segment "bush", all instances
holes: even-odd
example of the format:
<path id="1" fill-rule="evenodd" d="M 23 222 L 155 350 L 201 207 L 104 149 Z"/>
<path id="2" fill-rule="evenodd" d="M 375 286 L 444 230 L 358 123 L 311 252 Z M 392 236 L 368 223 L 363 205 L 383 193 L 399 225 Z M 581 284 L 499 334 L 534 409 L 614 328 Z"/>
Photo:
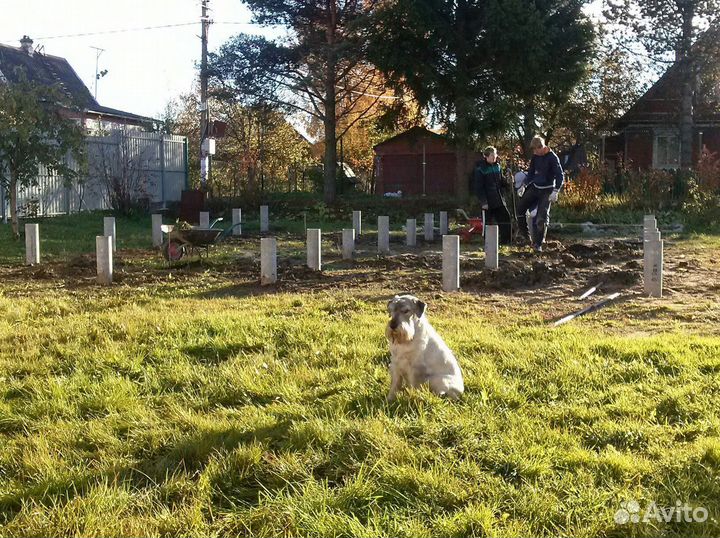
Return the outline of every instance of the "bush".
<path id="1" fill-rule="evenodd" d="M 567 182 L 559 203 L 554 210 L 554 219 L 561 222 L 632 223 L 641 222 L 643 213 L 653 212 L 664 224 L 683 223 L 689 231 L 712 232 L 720 230 L 720 161 L 715 154 L 705 154 L 696 171 L 669 170 L 623 170 L 617 179 L 622 195 L 605 194 L 608 179 L 602 169 L 592 168 L 582 169 L 577 178 Z"/>
<path id="2" fill-rule="evenodd" d="M 640 224 L 644 213 L 654 213 L 665 225 L 684 223 L 689 230 L 707 232 L 720 229 L 720 196 L 711 189 L 709 166 L 702 172 L 692 173 L 660 170 L 626 171 L 620 179 L 628 184 L 622 194 L 609 194 L 605 192 L 609 180 L 607 169 L 584 168 L 575 179 L 567 181 L 559 200 L 553 209 L 553 222 L 584 222 L 630 224 Z M 314 221 L 351 223 L 352 210 L 362 210 L 364 222 L 373 223 L 379 215 L 388 215 L 393 223 L 404 224 L 406 218 L 422 219 L 425 212 L 448 211 L 450 219 L 455 218 L 455 209 L 461 207 L 471 216 L 481 214 L 476 197 L 471 197 L 468 203 L 459 204 L 455 198 L 449 196 L 388 198 L 360 193 L 341 194 L 333 204 L 324 204 L 321 193 L 301 192 L 284 193 L 258 193 L 237 198 L 216 198 L 208 200 L 207 207 L 213 217 L 222 216 L 229 218 L 233 207 L 243 207 L 244 219 L 258 219 L 259 205 L 266 204 L 271 206 L 272 218 L 302 221 L 304 217 Z M 511 194 L 505 193 L 509 211 L 513 211 Z"/>
<path id="3" fill-rule="evenodd" d="M 666 209 L 672 205 L 674 188 L 676 180 L 673 172 L 665 170 L 626 170 L 623 175 L 624 179 L 623 196 L 630 208 L 656 211 Z"/>
<path id="4" fill-rule="evenodd" d="M 716 192 L 720 191 L 720 157 L 717 152 L 704 151 L 702 154 L 697 166 L 697 177 L 699 186 L 704 189 L 710 192 Z"/>
<path id="5" fill-rule="evenodd" d="M 720 231 L 720 194 L 701 185 L 698 180 L 691 180 L 689 183 L 688 194 L 686 199 L 682 205 L 682 211 L 685 222 L 689 230 L 700 232 L 715 232 Z"/>
<path id="6" fill-rule="evenodd" d="M 659 170 L 624 170 L 616 174 L 604 167 L 588 167 L 580 170 L 578 176 L 566 182 L 561 203 L 566 210 L 590 214 L 604 210 L 611 206 L 617 208 L 621 206 L 628 211 L 649 211 L 658 212 L 676 209 L 686 196 L 688 181 L 691 176 L 688 172 Z"/>
<path id="7" fill-rule="evenodd" d="M 575 178 L 566 182 L 564 188 L 563 201 L 563 205 L 574 210 L 590 211 L 597 210 L 600 206 L 604 180 L 602 172 L 600 170 L 583 167 Z"/>
<path id="8" fill-rule="evenodd" d="M 331 221 L 351 221 L 353 209 L 362 211 L 364 220 L 373 220 L 380 216 L 389 216 L 391 221 L 404 223 L 407 218 L 421 218 L 425 212 L 447 211 L 451 220 L 455 215 L 455 208 L 464 208 L 471 216 L 480 214 L 479 204 L 473 196 L 468 203 L 459 204 L 455 198 L 447 196 L 388 198 L 360 193 L 350 193 L 338 196 L 334 204 L 325 204 L 321 193 L 293 192 L 289 193 L 268 193 L 238 198 L 212 198 L 205 203 L 212 216 L 230 216 L 232 207 L 242 207 L 244 216 L 255 218 L 259 212 L 259 206 L 263 204 L 270 205 L 273 218 L 302 220 L 304 212 L 310 218 Z M 511 202 L 508 194 L 508 203 L 511 211 Z"/>

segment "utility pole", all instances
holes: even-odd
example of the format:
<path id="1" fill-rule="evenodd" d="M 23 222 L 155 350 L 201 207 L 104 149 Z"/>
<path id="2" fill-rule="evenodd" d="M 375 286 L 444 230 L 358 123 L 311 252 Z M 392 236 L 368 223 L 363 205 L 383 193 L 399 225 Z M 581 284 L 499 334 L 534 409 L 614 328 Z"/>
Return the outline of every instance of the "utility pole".
<path id="1" fill-rule="evenodd" d="M 208 30 L 210 22 L 208 14 L 208 4 L 209 0 L 202 0 L 201 23 L 202 27 L 201 42 L 202 51 L 201 54 L 201 70 L 200 74 L 201 84 L 201 95 L 200 110 L 201 114 L 200 129 L 201 152 L 200 159 L 200 172 L 201 190 L 206 191 L 209 177 L 209 164 L 210 154 L 209 141 L 207 143 L 209 122 L 207 57 L 208 46 Z"/>
<path id="2" fill-rule="evenodd" d="M 103 70 L 102 72 L 99 72 L 99 58 L 102 53 L 106 50 L 98 47 L 93 46 L 89 47 L 96 50 L 96 63 L 95 76 L 94 93 L 94 97 L 97 101 L 97 92 L 98 82 L 101 77 L 107 75 L 107 70 Z"/>

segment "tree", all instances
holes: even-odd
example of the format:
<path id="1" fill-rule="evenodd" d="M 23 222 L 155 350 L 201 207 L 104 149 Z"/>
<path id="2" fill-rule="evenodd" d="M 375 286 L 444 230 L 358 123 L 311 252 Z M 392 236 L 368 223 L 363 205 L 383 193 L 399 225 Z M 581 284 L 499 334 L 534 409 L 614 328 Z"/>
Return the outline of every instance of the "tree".
<path id="1" fill-rule="evenodd" d="M 487 113 L 512 123 L 525 156 L 530 156 L 529 143 L 535 134 L 542 133 L 549 140 L 565 106 L 582 81 L 587 78 L 593 57 L 595 33 L 592 23 L 582 12 L 586 0 L 494 0 L 488 7 L 491 24 L 486 35 L 486 54 L 491 58 L 493 66 L 493 78 L 499 87 L 498 97 L 489 104 Z"/>
<path id="2" fill-rule="evenodd" d="M 562 100 L 580 79 L 587 59 L 583 55 L 592 41 L 592 26 L 581 13 L 583 0 L 390 0 L 378 9 L 377 22 L 372 32 L 371 59 L 398 85 L 408 87 L 436 119 L 446 125 L 457 146 L 455 193 L 462 199 L 468 195 L 468 149 L 477 137 L 507 130 L 514 118 L 524 116 L 528 132 L 534 129 L 534 113 L 538 99 Z"/>
<path id="3" fill-rule="evenodd" d="M 365 61 L 367 45 L 367 30 L 376 0 L 248 0 L 247 4 L 255 14 L 255 22 L 266 25 L 281 25 L 289 31 L 285 39 L 271 40 L 259 36 L 239 35 L 222 46 L 219 54 L 211 55 L 209 72 L 214 82 L 223 89 L 215 94 L 226 100 L 237 100 L 247 104 L 254 104 L 259 101 L 277 105 L 287 112 L 294 112 L 315 118 L 323 123 L 324 155 L 324 199 L 329 203 L 335 199 L 337 156 L 337 140 L 344 132 L 336 130 L 344 111 L 353 109 L 352 103 L 376 89 L 379 78 L 377 71 Z M 356 122 L 365 115 L 360 113 Z M 347 103 L 342 109 L 339 103 Z"/>
<path id="4" fill-rule="evenodd" d="M 287 190 L 297 174 L 301 174 L 311 163 L 310 144 L 288 121 L 282 113 L 274 107 L 263 105 L 250 106 L 234 100 L 220 100 L 213 96 L 209 104 L 214 113 L 214 118 L 227 124 L 226 136 L 217 142 L 217 152 L 212 162 L 212 174 L 209 189 L 215 195 L 236 195 L 249 193 L 254 194 L 263 190 Z M 195 91 L 174 98 L 166 107 L 165 124 L 172 126 L 174 132 L 188 137 L 189 148 L 199 148 L 199 130 L 195 115 L 199 102 Z M 190 163 L 190 175 L 194 183 L 199 183 L 199 167 L 196 161 Z"/>
<path id="5" fill-rule="evenodd" d="M 296 188 L 297 176 L 310 166 L 312 159 L 310 152 L 311 145 L 287 120 L 274 106 L 262 105 L 249 107 L 230 102 L 219 102 L 214 109 L 219 118 L 228 123 L 228 130 L 220 145 L 214 162 L 215 168 L 214 190 L 220 187 L 218 180 L 223 181 L 223 186 L 234 194 L 241 192 L 253 193 Z"/>
<path id="6" fill-rule="evenodd" d="M 395 96 L 391 90 L 386 89 L 382 100 L 378 101 L 371 95 L 363 96 L 353 103 L 354 108 L 350 110 L 342 110 L 342 117 L 338 124 L 338 129 L 345 133 L 338 139 L 339 147 L 338 160 L 350 166 L 356 174 L 357 186 L 368 192 L 373 192 L 375 162 L 374 145 L 414 126 L 424 124 L 425 120 L 417 103 L 412 98 L 410 93 Z M 307 130 L 310 135 L 317 138 L 322 132 L 322 125 L 316 121 L 310 121 L 307 126 Z M 359 114 L 364 116 L 356 121 Z M 318 144 L 322 148 L 322 141 Z M 349 124 L 350 128 L 344 129 Z"/>
<path id="7" fill-rule="evenodd" d="M 199 89 L 195 88 L 195 91 L 191 91 L 178 95 L 167 102 L 161 117 L 164 132 L 179 134 L 187 137 L 188 155 L 200 155 L 200 126 L 197 120 L 200 103 L 199 96 Z M 188 159 L 188 179 L 189 185 L 200 186 L 200 164 L 198 159 Z M 209 105 L 211 110 L 215 110 L 215 103 L 211 99 Z"/>
<path id="8" fill-rule="evenodd" d="M 674 54 L 681 82 L 680 95 L 681 108 L 679 121 L 681 154 L 680 163 L 682 168 L 691 168 L 693 163 L 693 108 L 697 87 L 698 66 L 703 62 L 702 57 L 709 53 L 717 54 L 717 36 L 715 31 L 711 31 L 710 38 L 698 44 L 699 32 L 701 28 L 716 25 L 720 16 L 720 1 L 716 0 L 609 0 L 605 14 L 610 21 L 623 21 L 623 26 L 632 30 L 624 35 L 624 45 L 630 47 L 635 40 L 640 42 L 648 55 L 661 62 L 666 61 L 668 56 Z"/>
<path id="9" fill-rule="evenodd" d="M 472 134 L 478 131 L 482 115 L 475 106 L 477 102 L 487 100 L 493 88 L 488 85 L 489 77 L 488 63 L 482 49 L 482 36 L 487 27 L 485 3 L 479 0 L 390 0 L 378 8 L 371 34 L 370 57 L 394 84 L 399 94 L 406 88 L 413 93 L 420 105 L 430 113 L 433 120 L 446 125 L 457 146 L 455 193 L 461 200 L 468 196 L 468 160 L 467 149 L 471 144 Z"/>
<path id="10" fill-rule="evenodd" d="M 616 120 L 633 105 L 644 89 L 644 85 L 640 77 L 630 75 L 641 71 L 641 67 L 636 57 L 622 47 L 610 46 L 597 51 L 592 57 L 584 77 L 575 87 L 567 98 L 559 102 L 554 100 L 535 101 L 539 104 L 533 113 L 535 131 L 556 144 L 571 144 L 597 141 L 603 133 L 611 131 Z M 513 124 L 512 135 L 514 139 L 513 145 L 519 145 L 523 150 L 523 154 L 527 155 L 528 136 L 532 134 L 532 126 L 525 125 L 524 116 L 518 116 Z"/>
<path id="11" fill-rule="evenodd" d="M 30 186 L 36 182 L 41 166 L 60 174 L 69 182 L 78 176 L 78 172 L 70 165 L 68 157 L 72 156 L 80 163 L 84 162 L 84 138 L 82 129 L 77 122 L 69 118 L 68 111 L 74 108 L 60 87 L 37 84 L 28 80 L 24 73 L 18 73 L 17 82 L 0 84 L 0 178 L 10 195 L 10 208 L 13 233 L 19 238 L 19 228 L 17 212 L 17 202 L 18 186 Z"/>

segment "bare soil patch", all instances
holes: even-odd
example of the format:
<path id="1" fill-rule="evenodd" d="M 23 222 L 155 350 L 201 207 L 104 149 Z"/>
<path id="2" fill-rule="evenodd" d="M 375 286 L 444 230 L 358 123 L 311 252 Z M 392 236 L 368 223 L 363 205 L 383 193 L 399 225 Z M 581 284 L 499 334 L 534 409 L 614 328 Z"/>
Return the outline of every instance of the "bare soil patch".
<path id="1" fill-rule="evenodd" d="M 390 255 L 378 255 L 373 237 L 364 236 L 357 242 L 357 258 L 351 262 L 340 259 L 340 234 L 329 234 L 333 247 L 323 252 L 323 271 L 315 272 L 306 267 L 302 249 L 304 237 L 287 234 L 278 238 L 278 284 L 261 287 L 259 283 L 260 264 L 258 238 L 233 238 L 222 252 L 211 249 L 209 256 L 187 258 L 174 265 L 164 263 L 159 252 L 151 249 L 122 250 L 115 254 L 115 284 L 124 286 L 187 285 L 222 288 L 228 293 L 251 294 L 316 291 L 339 289 L 366 291 L 389 290 L 406 291 L 433 296 L 441 292 L 442 257 L 439 243 L 422 244 L 412 249 L 405 246 L 399 237 L 393 237 Z M 461 257 L 461 288 L 464 292 L 508 304 L 536 308 L 540 303 L 544 318 L 551 319 L 569 312 L 579 305 L 575 300 L 588 288 L 597 287 L 597 291 L 585 304 L 617 291 L 621 292 L 624 300 L 648 301 L 642 293 L 642 246 L 639 240 L 566 238 L 562 241 L 548 241 L 544 252 L 539 254 L 520 248 L 502 249 L 498 270 L 485 269 L 481 244 L 464 245 Z M 717 254 L 689 246 L 685 243 L 666 240 L 664 308 L 654 314 L 660 319 L 665 316 L 691 323 L 720 322 L 720 281 L 717 277 L 720 267 Z M 9 286 L 5 293 L 27 293 L 33 289 L 63 288 L 70 290 L 96 286 L 96 262 L 94 254 L 84 254 L 65 260 L 46 262 L 36 267 L 14 266 L 0 267 L 0 276 Z M 637 309 L 627 308 L 627 315 L 639 315 Z"/>

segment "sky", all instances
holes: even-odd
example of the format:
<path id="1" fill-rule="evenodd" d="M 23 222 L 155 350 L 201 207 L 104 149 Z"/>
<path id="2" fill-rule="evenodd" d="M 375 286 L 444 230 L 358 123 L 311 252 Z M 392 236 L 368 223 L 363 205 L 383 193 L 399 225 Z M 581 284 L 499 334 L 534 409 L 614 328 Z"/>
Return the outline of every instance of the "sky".
<path id="1" fill-rule="evenodd" d="M 103 49 L 98 59 L 98 71 L 107 70 L 107 75 L 98 81 L 97 100 L 101 105 L 155 118 L 160 117 L 168 102 L 181 94 L 192 91 L 198 76 L 196 65 L 200 59 L 201 7 L 200 0 L 0 0 L 0 43 L 17 47 L 22 35 L 29 35 L 34 41 L 34 48 L 42 47 L 45 53 L 65 57 L 92 93 L 94 92 L 97 50 L 93 46 Z M 232 36 L 242 32 L 271 34 L 272 30 L 263 30 L 251 24 L 251 14 L 240 0 L 209 0 L 210 15 L 214 23 L 209 27 L 209 51 L 216 50 Z M 597 15 L 603 0 L 593 0 L 589 12 Z M 169 28 L 139 29 L 166 25 L 182 25 Z"/>
<path id="2" fill-rule="evenodd" d="M 196 67 L 201 53 L 200 0 L 0 0 L 0 44 L 18 46 L 23 35 L 29 35 L 34 41 L 34 47 L 44 47 L 44 53 L 65 57 L 92 93 L 94 89 L 96 66 L 96 47 L 103 48 L 98 60 L 98 69 L 109 71 L 98 83 L 97 100 L 102 105 L 150 117 L 159 117 L 170 99 L 192 90 L 198 75 Z M 210 51 L 218 49 L 227 39 L 241 32 L 259 33 L 260 29 L 250 24 L 251 14 L 240 0 L 209 0 L 210 15 L 215 24 L 210 25 L 208 45 Z M 192 25 L 166 28 L 108 33 L 112 31 L 188 23 Z M 70 37 L 54 37 L 91 33 L 98 34 Z"/>

